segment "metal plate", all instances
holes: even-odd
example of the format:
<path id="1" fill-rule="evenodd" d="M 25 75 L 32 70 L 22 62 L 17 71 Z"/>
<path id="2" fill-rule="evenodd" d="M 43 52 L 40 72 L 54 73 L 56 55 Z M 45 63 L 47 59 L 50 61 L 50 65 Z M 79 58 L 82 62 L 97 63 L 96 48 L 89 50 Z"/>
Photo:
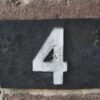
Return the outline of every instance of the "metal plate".
<path id="1" fill-rule="evenodd" d="M 50 88 L 54 89 L 54 88 L 58 89 L 62 88 L 63 89 L 72 89 L 93 88 L 100 88 L 100 36 L 100 20 L 98 19 L 63 19 L 61 20 L 36 20 L 38 21 L 30 20 L 26 21 L 26 20 L 21 21 L 15 20 L 17 21 L 0 21 L 0 83 L 1 87 L 6 88 L 44 88 L 48 89 Z M 41 72 L 33 72 L 32 69 L 32 61 L 40 49 L 44 42 L 47 38 L 51 31 L 54 27 L 63 27 L 64 29 L 64 61 L 68 61 L 68 70 L 64 75 L 64 84 L 62 85 L 57 86 L 53 85 L 53 74 L 49 72 L 45 73 Z"/>

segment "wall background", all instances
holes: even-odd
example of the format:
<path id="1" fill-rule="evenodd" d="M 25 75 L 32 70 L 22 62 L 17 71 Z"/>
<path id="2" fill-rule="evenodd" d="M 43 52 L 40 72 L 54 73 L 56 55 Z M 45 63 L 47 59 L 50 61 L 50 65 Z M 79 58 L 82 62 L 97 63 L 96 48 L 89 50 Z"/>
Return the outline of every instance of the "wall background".
<path id="1" fill-rule="evenodd" d="M 100 18 L 100 0 L 0 0 L 0 20 L 13 20 L 18 19 L 16 20 L 31 19 L 37 20 L 40 19 L 52 19 L 57 18 L 55 19 L 64 18 Z M 34 89 L 28 90 L 23 89 L 25 90 L 8 89 L 4 89 L 0 88 L 0 100 L 100 100 L 100 89 L 84 90 L 32 90 Z"/>
<path id="2" fill-rule="evenodd" d="M 100 16 L 100 0 L 0 0 L 0 19 L 6 20 L 7 19 L 44 19 L 61 18 L 99 18 Z"/>

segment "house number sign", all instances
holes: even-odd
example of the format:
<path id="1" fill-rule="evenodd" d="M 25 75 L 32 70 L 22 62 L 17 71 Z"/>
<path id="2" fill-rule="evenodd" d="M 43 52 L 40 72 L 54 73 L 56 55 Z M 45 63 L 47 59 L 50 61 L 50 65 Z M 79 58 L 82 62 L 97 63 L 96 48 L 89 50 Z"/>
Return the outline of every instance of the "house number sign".
<path id="1" fill-rule="evenodd" d="M 0 21 L 0 87 L 5 88 L 18 88 L 23 89 L 21 88 L 42 89 L 81 89 L 100 88 L 100 19 L 63 19 L 59 20 L 54 19 L 50 20 L 18 20 Z"/>

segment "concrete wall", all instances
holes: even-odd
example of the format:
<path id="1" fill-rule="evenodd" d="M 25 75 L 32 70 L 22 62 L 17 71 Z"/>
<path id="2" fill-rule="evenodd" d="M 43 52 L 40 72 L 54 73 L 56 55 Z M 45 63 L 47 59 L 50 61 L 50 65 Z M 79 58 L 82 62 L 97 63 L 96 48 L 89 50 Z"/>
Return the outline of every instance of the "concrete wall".
<path id="1" fill-rule="evenodd" d="M 62 18 L 100 18 L 100 0 L 0 0 L 0 20 L 12 20 L 16 19 L 20 20 L 25 19 L 50 19 L 57 18 L 55 19 Z M 10 89 L 4 89 L 0 88 L 0 100 L 100 100 L 100 89 L 84 90 L 39 90 L 29 89 L 31 90 L 24 89 L 26 90 Z"/>

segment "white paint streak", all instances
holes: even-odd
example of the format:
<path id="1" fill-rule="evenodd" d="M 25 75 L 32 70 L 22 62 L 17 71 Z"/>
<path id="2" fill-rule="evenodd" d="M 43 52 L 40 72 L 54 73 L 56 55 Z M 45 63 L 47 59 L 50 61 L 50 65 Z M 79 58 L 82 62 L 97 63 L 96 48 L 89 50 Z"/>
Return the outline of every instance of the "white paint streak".
<path id="1" fill-rule="evenodd" d="M 21 1 L 25 4 L 28 4 L 33 1 L 31 0 L 23 0 Z"/>

